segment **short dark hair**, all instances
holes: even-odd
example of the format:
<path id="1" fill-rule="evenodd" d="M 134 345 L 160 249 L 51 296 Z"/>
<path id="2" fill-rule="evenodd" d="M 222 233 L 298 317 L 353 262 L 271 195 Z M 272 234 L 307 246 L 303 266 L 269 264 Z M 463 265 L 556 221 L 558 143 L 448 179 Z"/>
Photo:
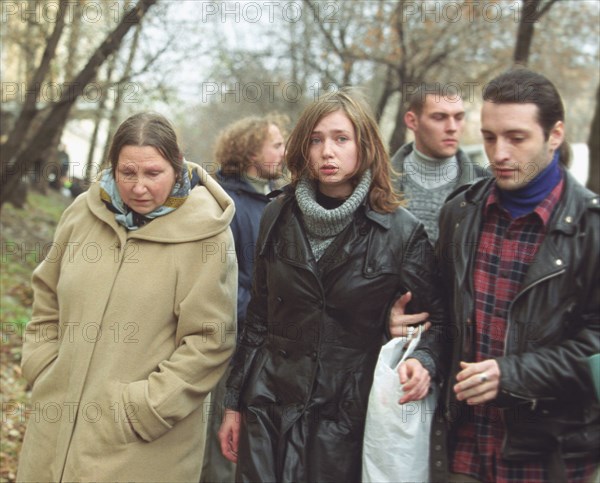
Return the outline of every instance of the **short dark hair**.
<path id="1" fill-rule="evenodd" d="M 461 98 L 461 93 L 457 86 L 453 84 L 442 84 L 438 82 L 436 83 L 419 83 L 416 88 L 409 93 L 408 100 L 408 110 L 420 116 L 424 108 L 426 102 L 427 96 L 435 96 L 436 99 L 445 98 L 460 100 Z"/>
<path id="2" fill-rule="evenodd" d="M 114 176 L 117 167 L 119 155 L 124 146 L 152 146 L 171 164 L 175 172 L 177 179 L 179 179 L 183 165 L 183 154 L 179 146 L 174 128 L 164 116 L 153 112 L 142 112 L 129 117 L 119 126 L 113 137 L 108 155 L 108 159 Z"/>
<path id="3" fill-rule="evenodd" d="M 516 67 L 499 75 L 487 84 L 483 90 L 483 100 L 500 104 L 533 104 L 537 106 L 537 120 L 543 131 L 545 140 L 549 139 L 550 133 L 558 121 L 565 121 L 565 109 L 560 94 L 555 86 L 549 79 L 542 75 L 523 67 Z M 560 155 L 561 161 L 564 165 L 569 166 L 569 147 L 567 142 L 563 142 L 560 148 Z"/>
<path id="4" fill-rule="evenodd" d="M 499 75 L 486 85 L 483 91 L 483 100 L 499 104 L 514 103 L 524 104 L 529 103 L 535 104 L 538 108 L 538 121 L 542 128 L 547 141 L 551 131 L 558 121 L 564 121 L 565 112 L 562 100 L 558 91 L 551 81 L 542 75 L 525 68 L 516 68 Z"/>

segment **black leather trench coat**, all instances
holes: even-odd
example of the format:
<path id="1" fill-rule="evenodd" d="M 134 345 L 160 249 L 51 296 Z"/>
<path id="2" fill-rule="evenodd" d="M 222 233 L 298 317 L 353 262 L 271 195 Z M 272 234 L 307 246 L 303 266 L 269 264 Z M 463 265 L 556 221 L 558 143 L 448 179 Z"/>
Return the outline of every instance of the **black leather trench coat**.
<path id="1" fill-rule="evenodd" d="M 252 296 L 243 333 L 233 361 L 232 373 L 228 381 L 226 406 L 241 411 L 242 419 L 236 479 L 240 481 L 359 481 L 361 476 L 361 454 L 364 423 L 374 368 L 386 331 L 388 314 L 393 301 L 408 289 L 413 292 L 412 311 L 428 310 L 433 327 L 424 336 L 416 355 L 433 374 L 439 371 L 438 355 L 444 318 L 441 300 L 437 292 L 436 271 L 432 250 L 422 224 L 402 207 L 392 214 L 376 214 L 366 202 L 355 212 L 355 220 L 334 240 L 317 264 L 314 259 L 303 228 L 295 198 L 288 192 L 268 205 L 262 219 L 258 243 Z"/>
<path id="2" fill-rule="evenodd" d="M 522 287 L 509 308 L 504 356 L 497 359 L 501 374 L 499 394 L 494 403 L 503 408 L 505 435 L 502 457 L 513 460 L 546 460 L 556 482 L 562 480 L 560 464 L 564 459 L 597 456 L 600 449 L 600 405 L 595 396 L 587 358 L 600 350 L 600 197 L 577 183 L 570 174 L 565 173 L 565 189 L 549 221 L 546 235 L 528 271 Z M 437 250 L 446 293 L 451 302 L 451 320 L 447 340 L 452 341 L 451 373 L 444 391 L 443 404 L 438 405 L 439 418 L 434 422 L 431 447 L 432 481 L 447 481 L 447 447 L 454 439 L 453 433 L 461 420 L 470 415 L 464 403 L 457 400 L 452 389 L 461 360 L 473 361 L 474 301 L 472 274 L 482 219 L 482 208 L 493 185 L 492 179 L 479 181 L 455 195 L 442 209 Z"/>

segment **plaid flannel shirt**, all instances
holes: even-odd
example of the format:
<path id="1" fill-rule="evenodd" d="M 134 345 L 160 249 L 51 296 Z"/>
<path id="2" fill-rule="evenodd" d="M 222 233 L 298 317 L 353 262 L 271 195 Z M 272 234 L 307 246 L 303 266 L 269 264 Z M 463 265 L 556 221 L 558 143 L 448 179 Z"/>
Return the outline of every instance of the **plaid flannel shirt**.
<path id="1" fill-rule="evenodd" d="M 475 308 L 475 361 L 503 357 L 509 306 L 520 289 L 529 266 L 534 259 L 538 249 L 544 238 L 548 221 L 562 193 L 565 180 L 561 180 L 546 198 L 530 213 L 514 220 L 499 204 L 497 187 L 491 191 L 484 208 L 484 220 L 476 256 L 474 272 Z M 492 403 L 470 407 L 466 423 L 458 430 L 456 443 L 453 449 L 451 472 L 465 474 L 485 482 L 503 482 L 526 481 L 530 483 L 550 481 L 545 461 L 508 461 L 502 458 L 501 450 L 505 432 L 502 411 Z M 595 469 L 596 461 L 567 461 L 566 466 L 569 482 L 587 481 Z"/>

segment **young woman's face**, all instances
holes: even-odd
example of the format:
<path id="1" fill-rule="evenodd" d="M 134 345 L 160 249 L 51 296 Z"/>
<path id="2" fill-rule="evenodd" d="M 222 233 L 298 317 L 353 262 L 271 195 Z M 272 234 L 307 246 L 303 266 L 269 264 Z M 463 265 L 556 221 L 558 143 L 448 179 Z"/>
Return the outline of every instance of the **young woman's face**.
<path id="1" fill-rule="evenodd" d="M 317 124 L 310 136 L 309 161 L 310 169 L 318 183 L 319 191 L 327 196 L 335 198 L 344 198 L 350 196 L 353 190 L 351 180 L 358 167 L 358 147 L 356 141 L 356 135 L 354 127 L 347 115 L 340 110 L 323 117 Z"/>
<path id="2" fill-rule="evenodd" d="M 176 177 L 175 171 L 170 162 L 161 155 L 156 148 L 149 146 L 124 146 L 120 151 L 115 175 L 117 187 L 123 202 L 136 212 L 143 215 L 148 214 L 165 203 L 173 188 Z"/>

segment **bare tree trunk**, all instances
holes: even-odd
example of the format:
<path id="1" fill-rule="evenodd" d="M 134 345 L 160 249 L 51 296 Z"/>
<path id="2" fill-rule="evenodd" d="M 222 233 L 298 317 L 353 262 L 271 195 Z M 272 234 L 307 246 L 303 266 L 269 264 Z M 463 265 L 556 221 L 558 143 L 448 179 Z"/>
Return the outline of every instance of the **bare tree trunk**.
<path id="1" fill-rule="evenodd" d="M 103 94 L 100 98 L 97 108 L 94 114 L 94 129 L 91 137 L 86 164 L 84 170 L 84 177 L 87 183 L 91 183 L 94 173 L 99 171 L 98 169 L 94 169 L 94 156 L 96 149 L 100 127 L 102 122 L 105 117 L 107 96 Z M 117 63 L 119 48 L 111 57 L 107 65 L 105 82 L 107 86 L 111 85 L 114 70 Z M 131 8 L 129 3 L 125 5 L 126 9 Z M 108 16 L 104 18 L 109 22 L 110 20 Z"/>
<path id="2" fill-rule="evenodd" d="M 518 65 L 527 66 L 529 60 L 530 52 L 534 34 L 535 24 L 550 8 L 557 0 L 547 0 L 545 4 L 540 0 L 523 0 L 521 14 L 517 34 L 516 44 L 513 54 L 513 65 Z"/>
<path id="3" fill-rule="evenodd" d="M 110 118 L 106 141 L 101 163 L 107 163 L 111 140 L 117 128 L 120 118 L 120 114 L 123 101 L 123 90 L 120 82 L 118 85 L 113 107 Z M 123 74 L 122 79 L 129 79 L 131 72 L 134 58 L 137 52 L 141 30 L 141 23 L 136 28 L 136 30 L 132 42 L 128 59 Z"/>
<path id="4" fill-rule="evenodd" d="M 63 132 L 69 118 L 65 118 L 61 125 L 57 129 L 48 147 L 42 156 L 40 163 L 44 166 L 43 170 L 44 176 L 37 176 L 38 180 L 38 190 L 44 193 L 49 181 L 48 176 L 53 174 L 56 178 L 50 185 L 58 189 L 61 187 L 60 182 L 62 171 L 61 161 L 58 158 L 58 148 Z M 70 16 L 72 20 L 68 37 L 67 47 L 68 55 L 63 67 L 64 71 L 64 79 L 68 81 L 72 80 L 75 74 L 75 70 L 77 63 L 78 52 L 80 43 L 81 19 L 81 2 L 84 0 L 77 0 L 74 4 Z"/>
<path id="5" fill-rule="evenodd" d="M 536 13 L 538 0 L 524 0 L 521 14 L 521 18 L 518 27 L 515 49 L 513 55 L 513 63 L 526 66 L 528 63 L 531 45 L 533 38 L 537 12 Z"/>
<path id="6" fill-rule="evenodd" d="M 404 116 L 407 110 L 408 106 L 406 99 L 402 98 L 398 105 L 395 122 L 395 127 L 392 133 L 389 146 L 389 152 L 391 157 L 405 142 L 406 138 L 406 126 L 404 120 Z"/>
<path id="7" fill-rule="evenodd" d="M 418 85 L 419 81 L 414 81 L 412 75 L 405 73 L 401 76 L 405 79 L 400 88 L 401 98 L 398 104 L 398 107 L 396 115 L 395 126 L 390 142 L 389 151 L 391 157 L 406 141 L 406 135 L 407 129 L 404 121 L 404 117 L 408 109 L 409 103 L 406 86 L 413 85 Z"/>
<path id="8" fill-rule="evenodd" d="M 96 148 L 100 126 L 105 115 L 106 107 L 106 100 L 107 96 L 102 95 L 98 104 L 94 117 L 95 124 L 90 143 L 87 160 L 84 172 L 85 174 L 85 180 L 91 184 L 93 173 L 99 171 L 94 169 L 94 156 Z M 110 85 L 117 56 L 116 52 L 111 58 L 107 69 L 106 80 L 107 85 Z"/>
<path id="9" fill-rule="evenodd" d="M 55 55 L 57 46 L 63 31 L 65 24 L 65 17 L 68 1 L 61 0 L 60 6 L 54 29 L 48 40 L 40 63 L 27 87 L 25 100 L 20 113 L 9 135 L 8 139 L 2 149 L 1 157 L 2 163 L 2 184 L 4 184 L 4 168 L 9 165 L 22 146 L 33 120 L 36 116 L 38 112 L 36 105 L 42 88 L 42 84 L 49 71 L 50 64 Z"/>
<path id="10" fill-rule="evenodd" d="M 35 72 L 38 62 L 36 53 L 37 54 L 45 42 L 40 40 L 37 36 L 36 33 L 44 35 L 43 32 L 36 32 L 39 30 L 44 30 L 40 22 L 34 26 L 30 24 L 28 26 L 28 36 L 35 36 L 35 38 L 29 38 L 28 41 L 21 44 L 21 48 L 24 55 L 19 56 L 19 60 L 22 64 L 19 70 L 26 82 L 30 82 Z M 43 0 L 27 0 L 26 5 L 27 11 L 39 11 L 39 8 L 42 8 L 42 4 Z"/>
<path id="11" fill-rule="evenodd" d="M 290 45 L 290 49 L 289 56 L 291 63 L 291 81 L 294 83 L 298 83 L 298 74 L 299 70 L 298 61 L 298 54 L 297 31 L 298 27 L 295 22 L 289 22 Z"/>
<path id="12" fill-rule="evenodd" d="M 380 123 L 382 117 L 390 97 L 393 93 L 392 83 L 392 79 L 393 73 L 391 67 L 388 66 L 386 69 L 385 78 L 383 89 L 380 98 L 379 98 L 375 112 L 376 122 Z"/>
<path id="13" fill-rule="evenodd" d="M 74 80 L 72 88 L 65 90 L 59 100 L 53 108 L 36 133 L 35 141 L 31 143 L 11 162 L 10 157 L 3 159 L 0 175 L 1 184 L 0 207 L 5 203 L 18 184 L 21 174 L 27 170 L 35 159 L 39 158 L 52 141 L 54 135 L 63 125 L 72 106 L 82 93 L 87 84 L 95 77 L 99 68 L 107 58 L 117 50 L 127 32 L 134 26 L 138 24 L 151 6 L 155 4 L 157 0 L 140 0 L 136 6 L 124 16 L 122 20 L 98 48 Z"/>
<path id="14" fill-rule="evenodd" d="M 69 80 L 73 79 L 75 72 L 74 70 L 77 64 L 78 58 L 78 53 L 80 41 L 81 25 L 82 16 L 81 13 L 81 4 L 83 0 L 78 0 L 74 3 L 72 16 L 73 20 L 71 24 L 71 29 L 68 42 L 68 50 L 69 54 L 68 59 L 65 65 L 65 79 Z"/>
<path id="15" fill-rule="evenodd" d="M 588 140 L 589 158 L 589 174 L 587 183 L 587 187 L 596 193 L 600 193 L 600 122 L 600 83 L 597 92 L 595 113 L 592 123 Z"/>

